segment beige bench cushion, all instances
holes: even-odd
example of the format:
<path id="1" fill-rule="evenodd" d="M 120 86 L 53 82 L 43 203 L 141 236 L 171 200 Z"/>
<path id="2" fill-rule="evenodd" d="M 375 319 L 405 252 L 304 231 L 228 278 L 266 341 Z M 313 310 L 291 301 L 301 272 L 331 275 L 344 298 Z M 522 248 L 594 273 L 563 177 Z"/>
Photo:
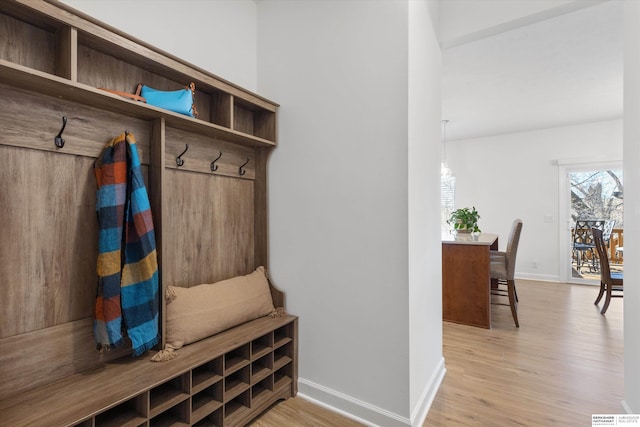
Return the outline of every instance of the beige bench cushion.
<path id="1" fill-rule="evenodd" d="M 205 338 L 240 324 L 272 313 L 274 308 L 267 278 L 264 267 L 260 266 L 252 273 L 244 276 L 240 276 L 211 284 L 203 284 L 188 288 L 168 286 L 167 291 L 166 326 L 166 348 L 178 349 L 183 346 Z"/>

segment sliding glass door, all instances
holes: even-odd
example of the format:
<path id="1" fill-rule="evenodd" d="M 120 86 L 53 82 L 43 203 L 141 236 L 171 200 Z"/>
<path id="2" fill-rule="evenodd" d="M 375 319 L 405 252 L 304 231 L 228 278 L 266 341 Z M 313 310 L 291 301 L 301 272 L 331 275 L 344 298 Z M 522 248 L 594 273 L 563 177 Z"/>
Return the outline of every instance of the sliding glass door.
<path id="1" fill-rule="evenodd" d="M 623 206 L 624 192 L 622 169 L 619 164 L 597 165 L 566 168 L 565 182 L 566 229 L 564 239 L 564 256 L 566 280 L 572 283 L 580 283 L 599 284 L 599 260 L 592 243 L 591 228 L 595 227 L 603 230 L 608 252 L 609 262 L 613 270 L 623 270 L 624 240 Z"/>

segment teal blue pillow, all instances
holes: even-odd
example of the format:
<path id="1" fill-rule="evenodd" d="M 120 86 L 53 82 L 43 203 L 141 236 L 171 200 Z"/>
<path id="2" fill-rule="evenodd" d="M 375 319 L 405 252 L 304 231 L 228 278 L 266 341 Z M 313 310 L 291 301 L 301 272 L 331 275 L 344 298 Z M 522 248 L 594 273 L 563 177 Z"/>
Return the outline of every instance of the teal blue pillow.
<path id="1" fill-rule="evenodd" d="M 191 90 L 187 88 L 174 91 L 165 91 L 154 89 L 143 84 L 140 94 L 146 100 L 147 104 L 172 111 L 192 117 L 194 117 L 193 104 L 193 94 Z"/>

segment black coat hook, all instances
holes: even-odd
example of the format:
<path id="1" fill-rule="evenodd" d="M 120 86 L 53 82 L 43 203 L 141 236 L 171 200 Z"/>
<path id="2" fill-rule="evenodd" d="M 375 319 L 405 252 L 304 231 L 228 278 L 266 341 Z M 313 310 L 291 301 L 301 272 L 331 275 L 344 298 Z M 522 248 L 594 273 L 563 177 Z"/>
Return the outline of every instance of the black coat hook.
<path id="1" fill-rule="evenodd" d="M 188 151 L 189 147 L 189 145 L 187 144 L 185 144 L 185 148 L 183 152 L 176 158 L 176 164 L 179 168 L 180 167 L 184 165 L 184 161 L 182 158 L 183 155 Z"/>
<path id="2" fill-rule="evenodd" d="M 63 115 L 62 119 L 63 123 L 62 127 L 57 135 L 54 140 L 55 145 L 59 148 L 63 147 L 66 141 L 62 138 L 62 134 L 66 126 L 67 122 L 67 117 Z"/>
<path id="3" fill-rule="evenodd" d="M 217 170 L 218 169 L 218 165 L 214 164 L 222 157 L 222 153 L 220 150 L 219 155 L 216 159 L 211 162 L 210 167 L 210 168 L 212 172 Z"/>
<path id="4" fill-rule="evenodd" d="M 242 176 L 247 172 L 242 168 L 248 164 L 250 160 L 248 156 L 246 162 L 239 167 L 239 172 L 238 172 L 240 176 Z"/>

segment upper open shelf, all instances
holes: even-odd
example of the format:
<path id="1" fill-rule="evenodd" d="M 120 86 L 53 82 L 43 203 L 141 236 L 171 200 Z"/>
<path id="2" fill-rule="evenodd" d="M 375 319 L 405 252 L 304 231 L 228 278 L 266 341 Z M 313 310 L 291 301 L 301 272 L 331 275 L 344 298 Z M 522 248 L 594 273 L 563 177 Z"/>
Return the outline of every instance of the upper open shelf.
<path id="1" fill-rule="evenodd" d="M 277 104 L 148 45 L 61 4 L 53 5 L 45 1 L 18 0 L 0 3 L 0 35 L 14 41 L 0 52 L 0 68 L 2 81 L 23 89 L 31 90 L 112 111 L 123 112 L 134 117 L 149 119 L 164 117 L 172 127 L 224 139 L 238 144 L 269 147 L 276 145 L 276 124 Z M 200 116 L 196 119 L 123 98 L 98 89 L 105 88 L 132 93 L 139 82 L 161 90 L 178 90 L 193 81 L 196 85 L 196 106 Z M 60 13 L 61 8 L 69 13 Z"/>

